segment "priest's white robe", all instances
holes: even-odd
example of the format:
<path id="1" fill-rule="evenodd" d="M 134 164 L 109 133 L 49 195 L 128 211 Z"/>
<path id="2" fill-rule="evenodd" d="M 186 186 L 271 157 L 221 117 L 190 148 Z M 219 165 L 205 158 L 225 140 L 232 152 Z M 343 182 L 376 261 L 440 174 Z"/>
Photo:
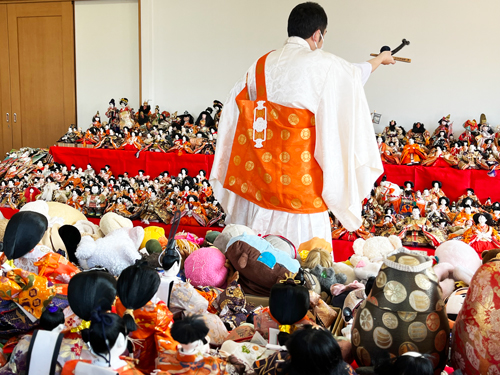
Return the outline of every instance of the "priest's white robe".
<path id="1" fill-rule="evenodd" d="M 265 71 L 268 100 L 281 105 L 296 108 L 307 109 L 315 114 L 316 132 L 315 158 L 322 169 L 324 180 L 322 197 L 328 207 L 347 230 L 354 231 L 361 226 L 362 200 L 370 193 L 374 183 L 383 170 L 370 113 L 363 87 L 371 72 L 371 63 L 352 64 L 332 54 L 319 49 L 312 51 L 304 39 L 290 36 L 282 48 L 269 54 L 266 61 Z M 316 236 L 331 241 L 330 221 L 327 211 L 313 214 L 297 214 L 261 208 L 223 187 L 230 158 L 233 141 L 239 114 L 235 98 L 245 86 L 247 75 L 251 101 L 256 99 L 255 62 L 240 81 L 234 86 L 224 106 L 219 125 L 216 153 L 210 179 L 214 194 L 226 212 L 226 224 L 244 224 L 260 234 L 275 234 L 284 236 L 296 246 Z"/>

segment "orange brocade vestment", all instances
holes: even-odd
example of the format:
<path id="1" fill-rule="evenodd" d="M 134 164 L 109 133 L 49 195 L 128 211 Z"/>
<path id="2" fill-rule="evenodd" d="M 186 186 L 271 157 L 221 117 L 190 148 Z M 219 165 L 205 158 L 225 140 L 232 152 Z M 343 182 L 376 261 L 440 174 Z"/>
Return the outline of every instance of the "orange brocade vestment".
<path id="1" fill-rule="evenodd" d="M 287 107 L 267 101 L 267 95 L 265 79 L 265 63 L 268 53 L 258 60 L 256 67 L 256 79 L 257 97 L 255 101 L 250 100 L 247 85 L 235 98 L 240 111 L 224 186 L 228 190 L 263 208 L 299 214 L 317 213 L 326 211 L 327 207 L 322 198 L 323 182 L 323 172 L 314 157 L 316 134 L 314 114 L 308 110 Z"/>

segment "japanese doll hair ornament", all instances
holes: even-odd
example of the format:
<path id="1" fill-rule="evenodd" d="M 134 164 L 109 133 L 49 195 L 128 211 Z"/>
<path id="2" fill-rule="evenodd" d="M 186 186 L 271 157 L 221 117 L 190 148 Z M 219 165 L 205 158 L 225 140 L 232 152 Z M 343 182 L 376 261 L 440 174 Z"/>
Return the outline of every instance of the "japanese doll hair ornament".
<path id="1" fill-rule="evenodd" d="M 40 320 L 40 328 L 44 330 L 51 331 L 60 325 L 65 323 L 65 317 L 63 312 L 61 308 L 51 303 L 45 309 L 41 315 Z"/>
<path id="2" fill-rule="evenodd" d="M 44 235 L 48 227 L 48 221 L 46 217 L 39 213 L 31 211 L 22 211 L 13 215 L 6 226 L 3 241 L 3 251 L 8 260 L 17 259 L 23 256 L 33 249 L 40 241 Z"/>
<path id="3" fill-rule="evenodd" d="M 123 316 L 123 320 L 128 332 L 136 331 L 137 327 L 134 317 L 133 311 L 141 308 L 147 304 L 155 295 L 160 285 L 160 277 L 154 268 L 147 266 L 145 262 L 137 261 L 135 265 L 130 266 L 123 270 L 118 279 L 117 286 L 117 294 L 121 302 L 126 309 Z"/>
<path id="4" fill-rule="evenodd" d="M 126 98 L 121 98 L 119 103 L 120 105 L 124 104 L 122 105 L 126 106 L 128 105 L 128 99 Z"/>
<path id="5" fill-rule="evenodd" d="M 283 373 L 291 375 L 301 375 L 318 374 L 339 375 L 348 373 L 342 358 L 342 353 L 339 345 L 331 333 L 321 328 L 317 329 L 305 325 L 304 329 L 297 330 L 291 335 L 286 343 L 286 347 L 290 355 L 285 364 Z"/>
<path id="6" fill-rule="evenodd" d="M 82 319 L 88 321 L 90 320 L 92 311 L 99 307 L 104 311 L 109 311 L 115 300 L 117 292 L 117 281 L 110 273 L 100 270 L 90 270 L 79 273 L 72 277 L 68 285 L 68 302 L 73 312 Z"/>

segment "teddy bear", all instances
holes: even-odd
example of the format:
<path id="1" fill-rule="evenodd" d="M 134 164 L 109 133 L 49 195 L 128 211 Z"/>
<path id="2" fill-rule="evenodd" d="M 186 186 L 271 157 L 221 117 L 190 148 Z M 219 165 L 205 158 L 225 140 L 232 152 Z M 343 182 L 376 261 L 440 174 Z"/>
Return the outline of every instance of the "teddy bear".
<path id="1" fill-rule="evenodd" d="M 402 247 L 402 243 L 400 238 L 394 235 L 387 237 L 376 236 L 365 240 L 359 237 L 353 244 L 354 253 L 349 260 L 354 267 L 354 271 L 357 278 L 365 281 L 372 277 L 377 276 L 383 261 L 386 255 Z"/>
<path id="2" fill-rule="evenodd" d="M 144 230 L 141 226 L 131 228 L 121 228 L 113 231 L 106 236 L 95 240 L 90 236 L 83 236 L 77 249 L 75 254 L 81 267 L 88 269 L 98 266 L 106 268 L 109 272 L 115 276 L 119 276 L 123 269 L 134 264 L 136 260 L 141 259 L 141 256 L 138 250 L 144 238 Z"/>
<path id="3" fill-rule="evenodd" d="M 329 296 L 331 293 L 330 289 L 331 285 L 339 283 L 340 284 L 344 284 L 347 279 L 346 275 L 341 273 L 335 273 L 334 269 L 330 267 L 324 267 L 318 264 L 310 272 L 317 278 L 319 282 L 321 287 L 321 291 L 326 292 Z"/>
<path id="4" fill-rule="evenodd" d="M 438 277 L 440 285 L 442 289 L 444 298 L 448 297 L 455 289 L 455 281 L 462 281 L 467 285 L 469 285 L 473 275 L 481 265 L 481 260 L 474 248 L 464 242 L 458 241 L 446 241 L 437 248 L 434 256 L 437 263 L 434 267 L 434 271 Z"/>

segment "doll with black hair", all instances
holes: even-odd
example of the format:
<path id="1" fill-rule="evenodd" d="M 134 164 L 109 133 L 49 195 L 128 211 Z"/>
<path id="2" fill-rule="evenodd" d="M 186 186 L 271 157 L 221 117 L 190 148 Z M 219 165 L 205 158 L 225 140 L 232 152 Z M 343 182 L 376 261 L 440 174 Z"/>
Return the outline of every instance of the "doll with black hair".
<path id="1" fill-rule="evenodd" d="M 383 132 L 382 135 L 387 143 L 387 144 L 392 141 L 395 145 L 397 147 L 403 147 L 405 142 L 404 141 L 405 135 L 406 137 L 406 132 L 404 128 L 400 126 L 397 126 L 397 124 L 395 120 L 391 120 L 389 124 L 389 126 L 385 127 Z"/>
<path id="2" fill-rule="evenodd" d="M 169 329 L 173 316 L 164 302 L 154 300 L 160 285 L 160 278 L 156 270 L 143 262 L 139 261 L 134 265 L 123 270 L 117 282 L 118 299 L 116 303 L 117 313 L 123 317 L 129 336 L 137 343 L 134 347 L 134 356 L 138 361 L 137 368 L 145 373 L 149 373 L 155 369 L 155 360 L 158 356 L 157 348 L 160 340 L 170 340 Z"/>
<path id="3" fill-rule="evenodd" d="M 177 347 L 174 346 L 169 349 L 163 350 L 158 360 L 158 364 L 157 368 L 163 371 L 170 371 L 173 373 L 180 373 L 187 368 L 196 369 L 196 373 L 204 373 L 213 375 L 226 374 L 225 369 L 226 365 L 225 361 L 218 358 L 212 357 L 209 353 L 209 345 L 210 339 L 208 335 L 209 329 L 203 317 L 199 315 L 190 315 L 181 320 L 176 320 L 172 326 L 170 333 L 173 339 L 178 343 Z"/>
<path id="4" fill-rule="evenodd" d="M 195 124 L 198 128 L 204 132 L 208 130 L 208 128 L 209 128 L 215 125 L 215 123 L 213 119 L 211 113 L 212 115 L 213 109 L 209 106 L 207 109 L 201 112 L 196 121 Z"/>
<path id="5" fill-rule="evenodd" d="M 98 217 L 102 216 L 107 205 L 107 200 L 106 196 L 102 193 L 102 189 L 97 184 L 91 187 L 91 191 L 85 203 L 87 208 L 87 215 L 92 216 Z"/>
<path id="6" fill-rule="evenodd" d="M 423 147 L 424 147 L 424 151 L 428 150 L 425 148 L 429 143 L 430 138 L 430 134 L 428 130 L 425 129 L 425 125 L 423 123 L 419 122 L 415 122 L 413 125 L 412 130 L 408 131 L 406 135 L 407 139 L 414 139 L 415 143 Z"/>
<path id="7" fill-rule="evenodd" d="M 208 220 L 205 210 L 199 201 L 199 198 L 193 194 L 189 194 L 186 198 L 186 202 L 178 209 L 181 213 L 181 225 L 198 226 L 207 226 Z"/>
<path id="8" fill-rule="evenodd" d="M 374 371 L 375 375 L 433 375 L 434 371 L 433 364 L 428 356 L 414 351 L 408 351 L 400 356 L 395 358 L 390 358 L 388 351 L 381 351 L 374 358 Z"/>
<path id="9" fill-rule="evenodd" d="M 331 333 L 323 329 L 313 329 L 309 327 L 305 327 L 304 329 L 295 331 L 290 337 L 286 344 L 286 350 L 279 351 L 264 359 L 260 359 L 254 362 L 253 369 L 257 375 L 308 375 L 312 374 L 345 375 L 353 375 L 355 373 L 351 366 L 343 361 L 341 349 Z"/>
<path id="10" fill-rule="evenodd" d="M 120 105 L 119 112 L 119 120 L 120 128 L 122 129 L 126 127 L 131 128 L 135 125 L 134 124 L 132 120 L 133 116 L 133 111 L 128 105 L 128 99 L 126 98 L 121 98 L 119 104 Z"/>

